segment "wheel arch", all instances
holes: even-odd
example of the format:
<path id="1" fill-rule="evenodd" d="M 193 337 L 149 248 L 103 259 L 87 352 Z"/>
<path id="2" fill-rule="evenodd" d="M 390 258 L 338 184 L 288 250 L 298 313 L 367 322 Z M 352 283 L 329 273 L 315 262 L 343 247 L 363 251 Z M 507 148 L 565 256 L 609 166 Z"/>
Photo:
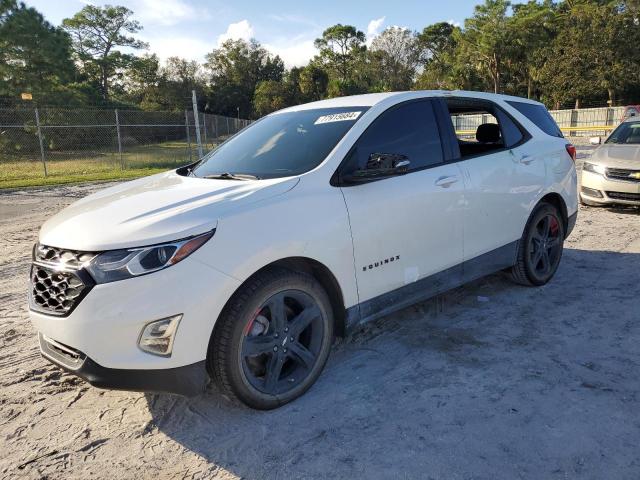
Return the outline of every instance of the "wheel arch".
<path id="1" fill-rule="evenodd" d="M 560 211 L 564 229 L 565 235 L 567 235 L 568 227 L 568 211 L 567 206 L 563 198 L 559 193 L 555 192 L 550 192 L 543 196 L 535 207 L 541 203 L 548 203 L 556 207 Z"/>
<path id="2" fill-rule="evenodd" d="M 221 311 L 221 315 L 229 302 L 243 286 L 255 276 L 264 271 L 275 268 L 283 268 L 294 271 L 305 273 L 312 276 L 320 283 L 327 293 L 331 302 L 332 310 L 334 317 L 334 332 L 336 336 L 344 337 L 346 328 L 346 311 L 342 289 L 337 279 L 330 269 L 322 263 L 312 258 L 299 256 L 293 256 L 279 259 L 265 265 L 257 270 L 243 281 L 236 289 L 226 302 L 225 306 Z M 215 333 L 215 325 L 212 333 Z"/>

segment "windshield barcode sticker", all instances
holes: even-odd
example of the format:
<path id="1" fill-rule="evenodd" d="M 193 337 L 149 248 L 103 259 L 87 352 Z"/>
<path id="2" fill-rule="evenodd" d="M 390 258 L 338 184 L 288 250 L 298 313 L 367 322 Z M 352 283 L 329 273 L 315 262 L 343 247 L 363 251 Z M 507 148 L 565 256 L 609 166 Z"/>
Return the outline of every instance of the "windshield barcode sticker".
<path id="1" fill-rule="evenodd" d="M 349 121 L 357 119 L 361 113 L 359 110 L 354 112 L 346 112 L 327 115 L 319 117 L 314 123 L 315 125 L 334 122 L 343 121 Z"/>

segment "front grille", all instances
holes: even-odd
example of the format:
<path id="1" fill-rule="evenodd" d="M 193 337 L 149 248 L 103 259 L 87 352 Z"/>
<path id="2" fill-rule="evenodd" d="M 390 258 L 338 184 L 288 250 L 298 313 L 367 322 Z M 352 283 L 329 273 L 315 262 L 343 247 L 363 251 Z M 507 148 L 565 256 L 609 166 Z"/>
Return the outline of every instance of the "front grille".
<path id="1" fill-rule="evenodd" d="M 640 201 L 640 193 L 615 192 L 613 192 L 607 191 L 606 193 L 609 198 L 620 200 L 635 201 Z"/>
<path id="2" fill-rule="evenodd" d="M 615 180 L 630 181 L 628 182 L 640 183 L 640 170 L 619 169 L 615 168 L 606 168 L 606 176 L 611 179 Z"/>
<path id="3" fill-rule="evenodd" d="M 68 316 L 95 284 L 86 271 L 81 268 L 83 264 L 94 258 L 96 254 L 62 249 L 37 244 L 34 250 L 34 262 L 31 269 L 29 303 L 32 310 L 52 315 L 61 316 Z"/>

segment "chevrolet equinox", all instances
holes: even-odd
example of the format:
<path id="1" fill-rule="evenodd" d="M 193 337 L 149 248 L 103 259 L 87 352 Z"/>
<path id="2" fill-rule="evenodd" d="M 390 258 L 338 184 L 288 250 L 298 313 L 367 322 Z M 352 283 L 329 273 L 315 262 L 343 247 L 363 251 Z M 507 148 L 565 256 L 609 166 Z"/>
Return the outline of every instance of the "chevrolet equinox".
<path id="1" fill-rule="evenodd" d="M 42 354 L 52 362 L 102 388 L 194 395 L 203 390 L 211 377 L 225 394 L 257 409 L 276 408 L 304 394 L 321 374 L 335 336 L 343 336 L 358 325 L 503 269 L 520 285 L 544 286 L 557 271 L 565 239 L 575 224 L 577 212 L 575 148 L 567 142 L 543 105 L 527 99 L 475 92 L 424 91 L 370 94 L 325 100 L 284 109 L 258 120 L 191 165 L 111 187 L 77 201 L 44 223 L 33 251 L 29 293 L 30 316 L 37 330 Z"/>

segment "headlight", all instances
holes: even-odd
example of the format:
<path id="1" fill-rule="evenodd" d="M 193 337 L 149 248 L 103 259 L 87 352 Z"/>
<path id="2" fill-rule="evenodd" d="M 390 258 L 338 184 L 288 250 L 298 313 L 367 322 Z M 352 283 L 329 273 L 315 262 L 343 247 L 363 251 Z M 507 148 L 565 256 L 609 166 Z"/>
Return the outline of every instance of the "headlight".
<path id="1" fill-rule="evenodd" d="M 597 174 L 601 175 L 605 175 L 606 169 L 604 166 L 585 162 L 583 168 L 584 171 L 586 171 Z"/>
<path id="2" fill-rule="evenodd" d="M 166 268 L 179 262 L 198 249 L 213 236 L 215 230 L 205 234 L 173 242 L 146 247 L 107 251 L 98 255 L 86 265 L 86 269 L 94 279 L 96 283 L 106 283 L 151 273 Z"/>

